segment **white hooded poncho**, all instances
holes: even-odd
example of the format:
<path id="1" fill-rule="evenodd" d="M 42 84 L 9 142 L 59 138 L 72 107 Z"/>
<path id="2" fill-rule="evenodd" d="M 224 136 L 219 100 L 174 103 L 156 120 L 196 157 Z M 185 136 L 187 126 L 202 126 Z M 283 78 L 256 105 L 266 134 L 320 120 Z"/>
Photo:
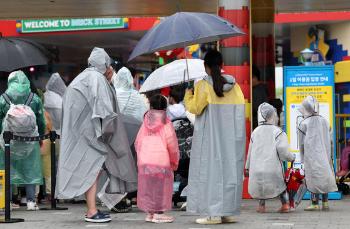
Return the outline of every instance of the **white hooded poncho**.
<path id="1" fill-rule="evenodd" d="M 289 152 L 289 147 L 287 135 L 278 127 L 276 125 L 278 120 L 277 113 L 274 107 L 267 103 L 262 103 L 258 109 L 258 120 L 259 126 L 254 130 L 252 134 L 245 168 L 249 170 L 249 178 L 248 191 L 251 196 L 256 199 L 269 199 L 277 196 L 286 190 L 286 185 L 284 179 L 284 170 L 282 164 L 283 161 L 292 161 L 295 159 L 295 155 Z"/>
<path id="2" fill-rule="evenodd" d="M 127 116 L 131 116 L 138 120 L 142 122 L 145 113 L 147 109 L 144 100 L 142 96 L 139 92 L 134 89 L 133 82 L 133 78 L 130 71 L 126 67 L 122 67 L 117 73 L 113 75 L 112 80 L 113 85 L 115 89 L 119 107 L 121 113 Z"/>
<path id="3" fill-rule="evenodd" d="M 304 163 L 306 185 L 309 191 L 315 193 L 324 194 L 338 190 L 335 179 L 332 163 L 332 157 L 331 157 L 333 150 L 331 144 L 332 140 L 331 129 L 327 120 L 318 114 L 319 108 L 318 103 L 314 97 L 308 96 L 302 103 L 300 111 L 303 115 L 304 119 L 299 125 L 298 129 L 299 145 L 302 163 Z"/>

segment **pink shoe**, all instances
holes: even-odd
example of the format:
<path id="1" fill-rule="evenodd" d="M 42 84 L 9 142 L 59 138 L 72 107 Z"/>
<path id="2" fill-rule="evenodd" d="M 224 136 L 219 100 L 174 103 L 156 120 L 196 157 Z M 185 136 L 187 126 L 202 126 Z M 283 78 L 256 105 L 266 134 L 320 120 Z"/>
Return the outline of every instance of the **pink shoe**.
<path id="1" fill-rule="evenodd" d="M 266 210 L 265 206 L 259 206 L 257 210 L 258 213 L 266 213 Z"/>
<path id="2" fill-rule="evenodd" d="M 172 223 L 174 221 L 174 217 L 165 215 L 166 214 L 154 214 L 153 217 L 152 222 L 155 223 Z"/>
<path id="3" fill-rule="evenodd" d="M 153 216 L 155 215 L 151 214 L 147 214 L 146 218 L 145 219 L 146 222 L 152 222 L 153 220 Z"/>

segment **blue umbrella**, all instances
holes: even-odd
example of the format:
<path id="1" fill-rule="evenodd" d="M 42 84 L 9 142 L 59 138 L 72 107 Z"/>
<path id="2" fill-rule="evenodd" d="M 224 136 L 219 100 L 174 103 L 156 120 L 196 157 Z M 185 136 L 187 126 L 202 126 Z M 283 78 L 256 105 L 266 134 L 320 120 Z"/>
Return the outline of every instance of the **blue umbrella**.
<path id="1" fill-rule="evenodd" d="M 154 52 L 162 50 L 170 50 L 175 48 L 187 46 L 200 43 L 206 43 L 219 40 L 230 37 L 242 35 L 244 34 L 241 30 L 234 25 L 220 17 L 212 14 L 203 13 L 179 12 L 162 20 L 160 23 L 148 31 L 138 43 L 128 60 L 129 61 L 140 55 Z"/>

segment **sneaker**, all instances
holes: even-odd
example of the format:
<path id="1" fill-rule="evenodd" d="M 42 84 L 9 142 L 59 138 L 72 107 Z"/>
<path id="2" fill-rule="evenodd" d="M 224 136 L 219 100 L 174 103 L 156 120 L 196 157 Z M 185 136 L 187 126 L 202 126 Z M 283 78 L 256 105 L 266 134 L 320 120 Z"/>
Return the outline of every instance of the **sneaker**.
<path id="1" fill-rule="evenodd" d="M 39 209 L 39 207 L 38 207 L 36 202 L 34 201 L 28 201 L 27 204 L 27 211 L 38 211 Z"/>
<path id="2" fill-rule="evenodd" d="M 111 221 L 111 219 L 109 215 L 101 212 L 98 210 L 96 214 L 90 217 L 87 217 L 85 214 L 85 220 L 86 222 L 97 223 L 107 223 Z"/>
<path id="3" fill-rule="evenodd" d="M 319 205 L 317 205 L 311 204 L 310 206 L 304 209 L 304 211 L 319 211 L 320 210 Z"/>
<path id="4" fill-rule="evenodd" d="M 155 223 L 172 223 L 174 221 L 174 217 L 165 215 L 166 214 L 154 214 L 153 217 L 152 222 Z"/>
<path id="5" fill-rule="evenodd" d="M 289 204 L 283 204 L 279 210 L 277 211 L 280 213 L 289 213 L 290 209 Z"/>
<path id="6" fill-rule="evenodd" d="M 198 224 L 205 225 L 209 225 L 222 224 L 222 220 L 221 217 L 208 217 L 204 218 L 201 218 L 196 220 L 197 225 Z"/>
<path id="7" fill-rule="evenodd" d="M 186 211 L 187 206 L 187 202 L 185 202 L 185 204 L 184 202 L 180 208 L 181 211 Z"/>
<path id="8" fill-rule="evenodd" d="M 259 206 L 257 210 L 255 210 L 259 213 L 266 213 L 266 209 L 265 206 Z"/>
<path id="9" fill-rule="evenodd" d="M 225 216 L 221 217 L 222 224 L 223 223 L 236 223 L 237 222 L 235 218 L 232 216 Z"/>
<path id="10" fill-rule="evenodd" d="M 125 199 L 121 201 L 114 206 L 111 210 L 112 212 L 119 213 L 127 213 L 131 211 L 132 209 L 132 207 L 130 203 L 128 204 L 126 199 Z"/>
<path id="11" fill-rule="evenodd" d="M 327 202 L 322 202 L 322 210 L 325 211 L 329 211 L 329 203 Z"/>
<path id="12" fill-rule="evenodd" d="M 146 218 L 145 219 L 146 222 L 152 222 L 153 220 L 153 214 L 147 214 Z"/>
<path id="13" fill-rule="evenodd" d="M 20 209 L 20 205 L 16 204 L 12 202 L 10 202 L 10 209 L 11 211 L 15 209 Z"/>

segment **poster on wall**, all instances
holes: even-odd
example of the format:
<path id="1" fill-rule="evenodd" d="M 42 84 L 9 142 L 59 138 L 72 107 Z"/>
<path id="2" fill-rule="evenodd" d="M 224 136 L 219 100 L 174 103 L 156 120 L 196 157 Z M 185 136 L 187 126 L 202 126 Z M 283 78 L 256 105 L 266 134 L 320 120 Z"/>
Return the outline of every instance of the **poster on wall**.
<path id="1" fill-rule="evenodd" d="M 302 119 L 302 115 L 299 111 L 302 101 L 309 95 L 315 96 L 319 103 L 319 114 L 327 119 L 332 129 L 335 121 L 334 108 L 334 70 L 333 66 L 288 66 L 284 68 L 284 88 L 285 118 L 286 132 L 288 136 L 290 145 L 290 151 L 296 154 L 296 159 L 294 166 L 301 169 L 302 163 L 301 165 L 298 143 L 298 133 L 297 128 Z M 334 160 L 334 169 L 336 169 L 336 164 Z M 335 155 L 335 151 L 333 148 L 333 152 Z M 335 139 L 335 134 L 334 136 L 333 142 Z"/>

